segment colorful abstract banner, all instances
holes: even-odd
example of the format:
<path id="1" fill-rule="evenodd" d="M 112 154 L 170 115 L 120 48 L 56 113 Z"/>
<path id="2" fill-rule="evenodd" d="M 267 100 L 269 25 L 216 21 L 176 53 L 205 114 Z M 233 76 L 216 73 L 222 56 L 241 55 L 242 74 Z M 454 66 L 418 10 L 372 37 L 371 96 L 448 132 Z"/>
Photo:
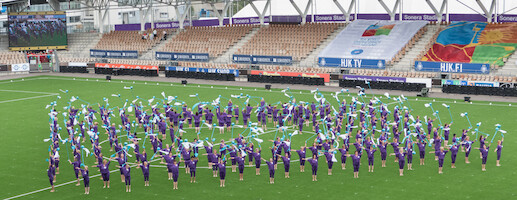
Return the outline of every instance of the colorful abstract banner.
<path id="1" fill-rule="evenodd" d="M 422 59 L 424 61 L 450 62 L 459 63 L 477 63 L 498 65 L 500 66 L 504 65 L 503 59 L 513 54 L 517 46 L 517 23 L 489 24 L 485 22 L 456 22 L 441 31 L 432 47 Z"/>

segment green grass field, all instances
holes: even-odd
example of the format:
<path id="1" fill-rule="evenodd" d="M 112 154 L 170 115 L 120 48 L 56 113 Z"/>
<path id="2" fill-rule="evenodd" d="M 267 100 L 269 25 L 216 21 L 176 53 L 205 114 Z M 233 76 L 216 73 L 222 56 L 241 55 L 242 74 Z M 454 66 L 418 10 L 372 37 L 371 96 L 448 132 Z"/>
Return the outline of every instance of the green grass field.
<path id="1" fill-rule="evenodd" d="M 510 106 L 506 103 L 475 102 L 468 104 L 450 99 L 437 99 L 408 97 L 415 116 L 431 116 L 432 111 L 423 104 L 435 101 L 434 108 L 440 111 L 440 115 L 443 123 L 451 121 L 447 109 L 441 106 L 442 102 L 451 105 L 454 122 L 450 132 L 460 134 L 461 129 L 468 127 L 467 119 L 459 117 L 461 112 L 467 112 L 473 124 L 482 122 L 481 131 L 494 134 L 494 124 L 501 123 L 502 129 L 507 130 L 500 167 L 495 166 L 496 154 L 493 150 L 501 136 L 497 136 L 490 150 L 486 172 L 482 172 L 478 150 L 473 149 L 470 158 L 471 164 L 464 164 L 464 153 L 458 152 L 457 169 L 450 169 L 450 153 L 445 159 L 444 174 L 438 175 L 438 165 L 432 154 L 426 154 L 426 166 L 418 166 L 418 154 L 414 156 L 413 171 L 405 170 L 403 178 L 398 175 L 398 164 L 394 162 L 394 156 L 388 157 L 387 168 L 380 168 L 380 155 L 376 152 L 374 173 L 368 173 L 366 156 L 362 157 L 359 179 L 353 179 L 351 159 L 347 159 L 347 170 L 342 170 L 339 162 L 334 165 L 332 177 L 327 175 L 327 165 L 322 158 L 319 163 L 318 182 L 311 182 L 310 164 L 304 173 L 299 173 L 298 155 L 293 153 L 290 178 L 286 180 L 283 175 L 283 166 L 280 161 L 276 172 L 274 185 L 268 184 L 267 166 L 261 167 L 261 176 L 256 176 L 254 168 L 246 167 L 243 181 L 238 181 L 238 174 L 227 169 L 226 188 L 219 188 L 219 179 L 212 177 L 211 170 L 207 169 L 206 156 L 201 156 L 197 172 L 197 183 L 190 183 L 190 177 L 180 168 L 179 190 L 172 190 L 172 181 L 167 180 L 166 168 L 158 166 L 152 167 L 150 171 L 150 187 L 144 187 L 142 171 L 132 166 L 132 193 L 126 193 L 118 171 L 111 173 L 111 189 L 103 189 L 96 168 L 90 168 L 91 186 L 90 195 L 84 195 L 84 186 L 75 186 L 75 178 L 71 166 L 66 162 L 67 156 L 65 146 L 61 144 L 60 174 L 57 175 L 56 192 L 50 193 L 46 170 L 49 144 L 42 141 L 49 136 L 48 125 L 48 110 L 45 106 L 56 99 L 57 94 L 64 98 L 58 100 L 58 111 L 63 111 L 68 96 L 58 90 L 69 90 L 71 94 L 91 103 L 102 102 L 103 97 L 109 98 L 110 105 L 121 105 L 121 101 L 110 94 L 121 94 L 122 98 L 131 100 L 135 98 L 129 90 L 124 90 L 123 86 L 134 86 L 133 94 L 144 98 L 159 97 L 162 91 L 185 101 L 191 106 L 197 102 L 197 98 L 189 98 L 188 95 L 198 93 L 202 101 L 211 101 L 219 95 L 226 97 L 240 93 L 264 97 L 267 102 L 289 101 L 279 90 L 267 91 L 261 88 L 250 88 L 198 85 L 183 86 L 178 83 L 129 81 L 113 80 L 109 83 L 104 80 L 62 77 L 42 76 L 22 79 L 0 81 L 0 115 L 3 120 L 0 126 L 0 158 L 4 159 L 0 167 L 0 189 L 0 199 L 26 194 L 19 199 L 70 199 L 74 198 L 111 199 L 175 198 L 180 199 L 226 199 L 230 198 L 249 199 L 306 199 L 310 198 L 323 199 L 353 198 L 374 199 L 512 199 L 517 198 L 516 186 L 517 180 L 516 172 L 517 160 L 517 135 L 517 105 Z M 292 137 L 292 148 L 299 148 L 311 134 L 312 127 L 305 127 L 306 133 Z M 298 101 L 314 101 L 313 95 L 308 91 L 292 91 Z M 271 152 L 266 149 L 272 145 L 266 141 L 262 144 L 263 150 L 262 157 L 269 159 Z M 261 138 L 265 140 L 274 139 L 275 131 L 270 128 Z M 213 134 L 217 140 L 230 138 L 230 132 L 220 136 L 217 131 Z M 211 131 L 204 127 L 199 138 L 210 137 Z M 188 130 L 184 137 L 191 141 L 195 136 L 194 130 Z M 110 155 L 109 143 L 103 143 L 103 155 Z M 93 165 L 94 157 L 85 157 L 88 167 Z M 322 93 L 337 107 L 337 102 L 327 93 Z M 151 146 L 147 141 L 148 155 L 152 156 Z M 242 109 L 242 100 L 234 100 L 234 104 L 238 104 Z M 108 135 L 101 134 L 101 141 L 106 140 Z M 117 169 L 114 162 L 110 166 L 111 171 Z M 80 108 L 81 102 L 77 101 L 72 104 Z M 66 137 L 66 130 L 61 130 L 61 136 Z M 236 128 L 234 133 L 240 133 L 243 129 Z M 120 118 L 116 117 L 113 122 L 120 123 Z M 479 147 L 479 143 L 475 142 L 473 147 Z M 158 160 L 152 165 L 160 165 Z M 168 137 L 165 143 L 171 144 Z M 393 151 L 389 146 L 388 154 Z M 128 160 L 134 163 L 134 157 Z M 256 122 L 256 116 L 251 119 Z M 351 145 L 351 151 L 356 150 Z M 90 147 L 88 141 L 85 146 Z"/>

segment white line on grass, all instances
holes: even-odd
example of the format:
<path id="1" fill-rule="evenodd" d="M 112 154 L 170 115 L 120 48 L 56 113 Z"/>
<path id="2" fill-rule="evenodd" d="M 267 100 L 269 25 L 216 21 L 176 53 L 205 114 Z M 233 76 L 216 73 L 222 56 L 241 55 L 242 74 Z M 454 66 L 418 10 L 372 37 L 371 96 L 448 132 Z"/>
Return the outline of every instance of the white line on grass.
<path id="1" fill-rule="evenodd" d="M 4 199 L 4 200 L 8 200 L 17 198 L 22 197 L 40 192 L 51 189 L 51 187 L 46 187 L 48 188 L 45 188 L 22 194 Z M 55 185 L 55 188 L 62 186 L 71 184 L 76 182 L 78 180 L 74 180 L 72 181 L 66 182 L 61 184 Z M 267 131 L 259 135 L 275 132 L 276 130 L 277 129 L 272 129 L 274 130 Z M 96 174 L 89 177 L 92 178 L 98 177 L 102 174 Z M 109 172 L 112 173 L 120 170 L 118 169 L 116 169 Z M 160 159 L 155 159 L 149 162 L 150 163 L 158 160 L 162 160 Z M 101 142 L 101 144 L 108 141 L 110 140 L 105 140 Z M 209 168 L 207 167 L 197 167 L 200 168 Z M 295 162 L 298 160 L 295 160 L 291 162 Z M 126 135 L 123 135 L 119 137 L 122 137 Z M 227 143 L 231 141 L 229 141 L 224 142 Z M 137 165 L 134 165 L 130 167 L 133 167 Z M 185 128 L 188 129 L 193 129 L 191 128 Z M 157 165 L 155 166 L 159 166 L 161 165 Z M 183 167 L 182 167 L 180 168 L 185 168 Z M 228 165 L 227 168 L 229 167 Z"/>
<path id="2" fill-rule="evenodd" d="M 53 189 L 50 187 L 45 188 L 41 189 L 26 193 L 11 197 L 5 199 L 3 200 L 8 200 L 17 198 L 22 197 L 36 193 L 41 192 L 43 191 Z M 78 182 L 76 181 L 78 180 L 75 180 L 67 182 L 61 184 L 55 185 L 55 188 L 62 186 L 63 186 Z M 98 174 L 90 176 L 90 178 L 93 178 L 101 176 L 101 174 Z M 119 169 L 115 169 L 110 171 L 110 174 L 114 172 L 119 171 Z M 151 161 L 148 163 L 152 162 L 157 161 L 160 159 L 156 159 Z M 81 177 L 80 181 L 84 180 Z M 134 167 L 137 165 L 134 165 L 130 167 Z"/>
<path id="3" fill-rule="evenodd" d="M 29 97 L 17 99 L 10 100 L 0 101 L 0 103 L 4 103 L 15 102 L 20 101 L 33 99 L 47 97 L 51 96 L 55 96 L 59 94 L 49 94 L 47 95 L 43 95 L 39 96 Z"/>
<path id="4" fill-rule="evenodd" d="M 51 94 L 58 95 L 58 93 L 41 92 L 34 91 L 30 91 L 16 90 L 0 90 L 2 92 L 11 92 L 26 93 L 42 94 L 49 94 L 49 95 Z"/>

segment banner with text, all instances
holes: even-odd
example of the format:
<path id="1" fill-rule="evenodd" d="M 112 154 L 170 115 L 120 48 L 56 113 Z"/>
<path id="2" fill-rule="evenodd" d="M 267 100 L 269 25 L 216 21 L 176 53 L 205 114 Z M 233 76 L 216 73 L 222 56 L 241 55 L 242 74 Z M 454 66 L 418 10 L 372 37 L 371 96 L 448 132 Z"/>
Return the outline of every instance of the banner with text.
<path id="1" fill-rule="evenodd" d="M 479 81 L 475 81 L 457 80 L 442 80 L 442 85 L 452 85 L 467 86 L 471 86 L 490 87 L 499 87 L 499 82 L 493 82 Z"/>
<path id="2" fill-rule="evenodd" d="M 233 55 L 233 62 L 236 63 L 257 64 L 279 65 L 292 65 L 293 60 L 291 56 L 271 56 L 251 55 Z"/>
<path id="3" fill-rule="evenodd" d="M 207 53 L 186 53 L 168 52 L 156 52 L 155 56 L 157 60 L 163 60 L 182 61 L 189 61 L 204 62 L 208 62 L 209 60 L 209 54 Z"/>
<path id="4" fill-rule="evenodd" d="M 427 24 L 427 21 L 399 21 L 377 20 L 356 20 L 351 23 L 328 45 L 325 48 L 318 56 L 320 66 L 326 66 L 337 62 L 328 62 L 329 60 L 342 59 L 380 60 L 392 60 L 397 54 L 413 37 L 419 30 Z M 341 62 L 341 64 L 346 64 L 346 62 Z"/>
<path id="5" fill-rule="evenodd" d="M 324 82 L 328 83 L 330 80 L 330 74 L 310 73 L 289 72 L 281 72 L 269 71 L 255 70 L 251 70 L 251 75 L 255 75 L 274 76 L 281 76 L 300 77 L 320 78 L 324 78 Z"/>
<path id="6" fill-rule="evenodd" d="M 159 68 L 158 66 L 142 65 L 134 65 L 120 64 L 102 63 L 96 63 L 95 66 L 97 68 L 111 68 L 128 69 L 136 69 L 153 70 L 158 70 Z"/>
<path id="7" fill-rule="evenodd" d="M 132 59 L 137 59 L 138 57 L 138 51 L 120 51 L 106 50 L 90 49 L 90 57 L 103 58 L 113 58 Z"/>
<path id="8" fill-rule="evenodd" d="M 418 71 L 429 71 L 433 72 L 454 73 L 472 73 L 485 74 L 489 74 L 490 70 L 490 65 L 488 64 L 470 63 L 461 63 L 439 62 L 419 61 L 415 61 L 415 70 Z"/>
<path id="9" fill-rule="evenodd" d="M 352 75 L 343 75 L 343 80 L 352 80 L 369 81 L 388 82 L 397 82 L 402 83 L 406 82 L 406 78 L 402 77 L 388 77 L 374 76 L 370 76 Z"/>
<path id="10" fill-rule="evenodd" d="M 208 68 L 201 68 L 183 67 L 166 67 L 166 70 L 171 71 L 175 71 L 194 72 L 210 73 L 227 74 L 233 74 L 236 76 L 234 77 L 239 77 L 239 71 L 234 69 L 226 69 Z"/>
<path id="11" fill-rule="evenodd" d="M 386 68 L 385 64 L 385 60 L 379 60 L 357 59 L 335 58 L 325 58 L 321 57 L 317 59 L 320 66 L 332 67 L 351 68 L 357 68 L 376 69 L 384 69 Z"/>

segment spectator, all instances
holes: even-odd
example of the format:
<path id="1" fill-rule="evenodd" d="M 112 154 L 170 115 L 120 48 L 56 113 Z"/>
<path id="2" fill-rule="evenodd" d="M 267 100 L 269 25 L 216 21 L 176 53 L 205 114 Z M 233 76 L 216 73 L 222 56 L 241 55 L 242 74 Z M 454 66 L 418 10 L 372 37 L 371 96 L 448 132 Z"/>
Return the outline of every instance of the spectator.
<path id="1" fill-rule="evenodd" d="M 163 36 L 162 40 L 166 40 L 167 38 L 167 33 L 164 29 L 163 34 Z"/>

